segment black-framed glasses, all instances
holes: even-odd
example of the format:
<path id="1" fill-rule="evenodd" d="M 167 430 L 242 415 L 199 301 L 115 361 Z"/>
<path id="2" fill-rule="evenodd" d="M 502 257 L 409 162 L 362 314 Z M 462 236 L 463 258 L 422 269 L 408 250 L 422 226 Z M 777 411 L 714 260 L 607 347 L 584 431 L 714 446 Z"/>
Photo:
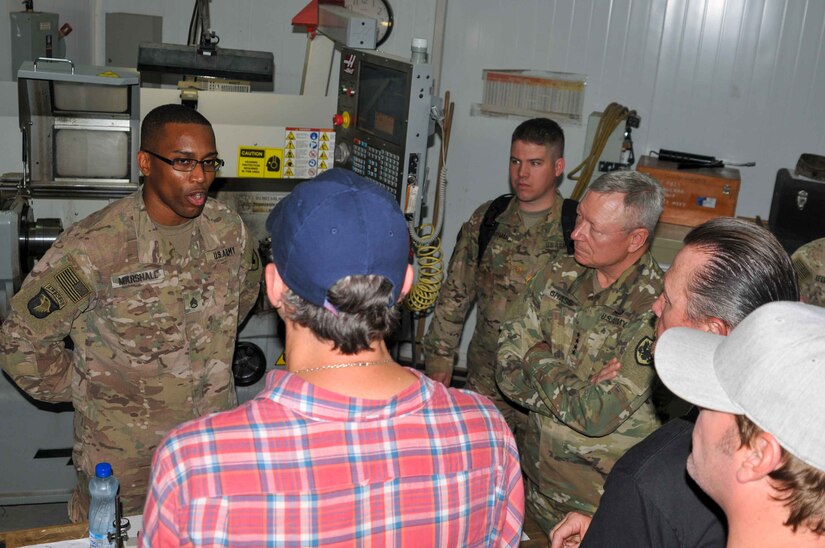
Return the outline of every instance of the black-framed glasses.
<path id="1" fill-rule="evenodd" d="M 225 164 L 224 160 L 218 158 L 214 158 L 202 160 L 181 157 L 169 159 L 159 155 L 151 151 L 144 149 L 140 149 L 144 152 L 172 166 L 173 170 L 184 172 L 191 172 L 195 170 L 197 165 L 200 164 L 205 172 L 216 172 Z"/>

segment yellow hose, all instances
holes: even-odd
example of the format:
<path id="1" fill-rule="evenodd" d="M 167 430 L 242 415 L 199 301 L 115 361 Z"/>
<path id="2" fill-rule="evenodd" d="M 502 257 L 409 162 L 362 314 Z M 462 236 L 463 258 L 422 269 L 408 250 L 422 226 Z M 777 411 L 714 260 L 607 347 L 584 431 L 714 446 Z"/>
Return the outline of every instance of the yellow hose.
<path id="1" fill-rule="evenodd" d="M 580 200 L 590 182 L 591 177 L 598 167 L 598 161 L 613 131 L 628 117 L 629 109 L 617 103 L 610 103 L 604 111 L 595 133 L 590 153 L 578 166 L 568 173 L 568 179 L 578 181 L 570 196 L 574 200 Z M 575 175 L 581 171 L 580 176 Z"/>
<path id="2" fill-rule="evenodd" d="M 435 304 L 444 276 L 440 238 L 437 238 L 432 244 L 416 246 L 416 255 L 418 259 L 418 279 L 404 303 L 411 311 L 420 313 L 428 310 Z M 434 227 L 428 224 L 420 227 L 419 231 L 426 232 L 432 231 Z"/>

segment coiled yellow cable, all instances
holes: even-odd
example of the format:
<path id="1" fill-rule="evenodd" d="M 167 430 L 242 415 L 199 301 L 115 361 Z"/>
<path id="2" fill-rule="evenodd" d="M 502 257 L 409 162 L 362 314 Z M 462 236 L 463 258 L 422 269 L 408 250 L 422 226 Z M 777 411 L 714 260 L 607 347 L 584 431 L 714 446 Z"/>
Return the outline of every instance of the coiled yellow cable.
<path id="1" fill-rule="evenodd" d="M 410 292 L 405 302 L 408 309 L 419 313 L 429 310 L 436 302 L 440 288 L 444 278 L 443 263 L 443 256 L 440 243 L 440 238 L 436 238 L 431 244 L 416 246 L 416 255 L 418 259 L 418 280 Z M 423 235 L 431 234 L 434 228 L 430 223 L 419 228 L 419 233 Z"/>
<path id="2" fill-rule="evenodd" d="M 597 167 L 599 159 L 612 133 L 621 122 L 627 119 L 630 112 L 628 108 L 615 102 L 609 104 L 603 113 L 595 134 L 589 155 L 578 166 L 568 173 L 568 179 L 578 181 L 570 196 L 574 200 L 580 200 L 589 184 L 591 178 Z M 580 170 L 582 175 L 575 176 Z"/>

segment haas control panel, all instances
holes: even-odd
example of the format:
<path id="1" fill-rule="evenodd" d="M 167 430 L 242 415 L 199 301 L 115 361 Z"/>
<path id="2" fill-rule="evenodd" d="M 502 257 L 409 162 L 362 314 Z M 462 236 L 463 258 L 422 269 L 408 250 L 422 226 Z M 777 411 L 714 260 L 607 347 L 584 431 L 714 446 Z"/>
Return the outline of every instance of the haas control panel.
<path id="1" fill-rule="evenodd" d="M 337 113 L 333 121 L 336 133 L 335 163 L 385 187 L 395 196 L 406 213 L 410 215 L 415 213 L 424 176 L 433 84 L 431 65 L 366 51 L 343 48 L 339 80 Z"/>

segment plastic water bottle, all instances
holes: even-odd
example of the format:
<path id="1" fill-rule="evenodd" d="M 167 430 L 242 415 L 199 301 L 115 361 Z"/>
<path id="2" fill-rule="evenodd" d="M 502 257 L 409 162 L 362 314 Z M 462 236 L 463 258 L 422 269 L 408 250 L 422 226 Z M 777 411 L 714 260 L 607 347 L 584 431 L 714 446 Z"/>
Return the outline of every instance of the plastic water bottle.
<path id="1" fill-rule="evenodd" d="M 108 533 L 114 532 L 114 523 L 116 511 L 116 497 L 118 489 L 118 480 L 112 474 L 112 466 L 106 462 L 101 462 L 95 466 L 95 476 L 89 481 L 89 490 L 91 499 L 88 516 L 89 528 L 90 548 L 110 548 L 115 545 L 108 540 Z"/>

